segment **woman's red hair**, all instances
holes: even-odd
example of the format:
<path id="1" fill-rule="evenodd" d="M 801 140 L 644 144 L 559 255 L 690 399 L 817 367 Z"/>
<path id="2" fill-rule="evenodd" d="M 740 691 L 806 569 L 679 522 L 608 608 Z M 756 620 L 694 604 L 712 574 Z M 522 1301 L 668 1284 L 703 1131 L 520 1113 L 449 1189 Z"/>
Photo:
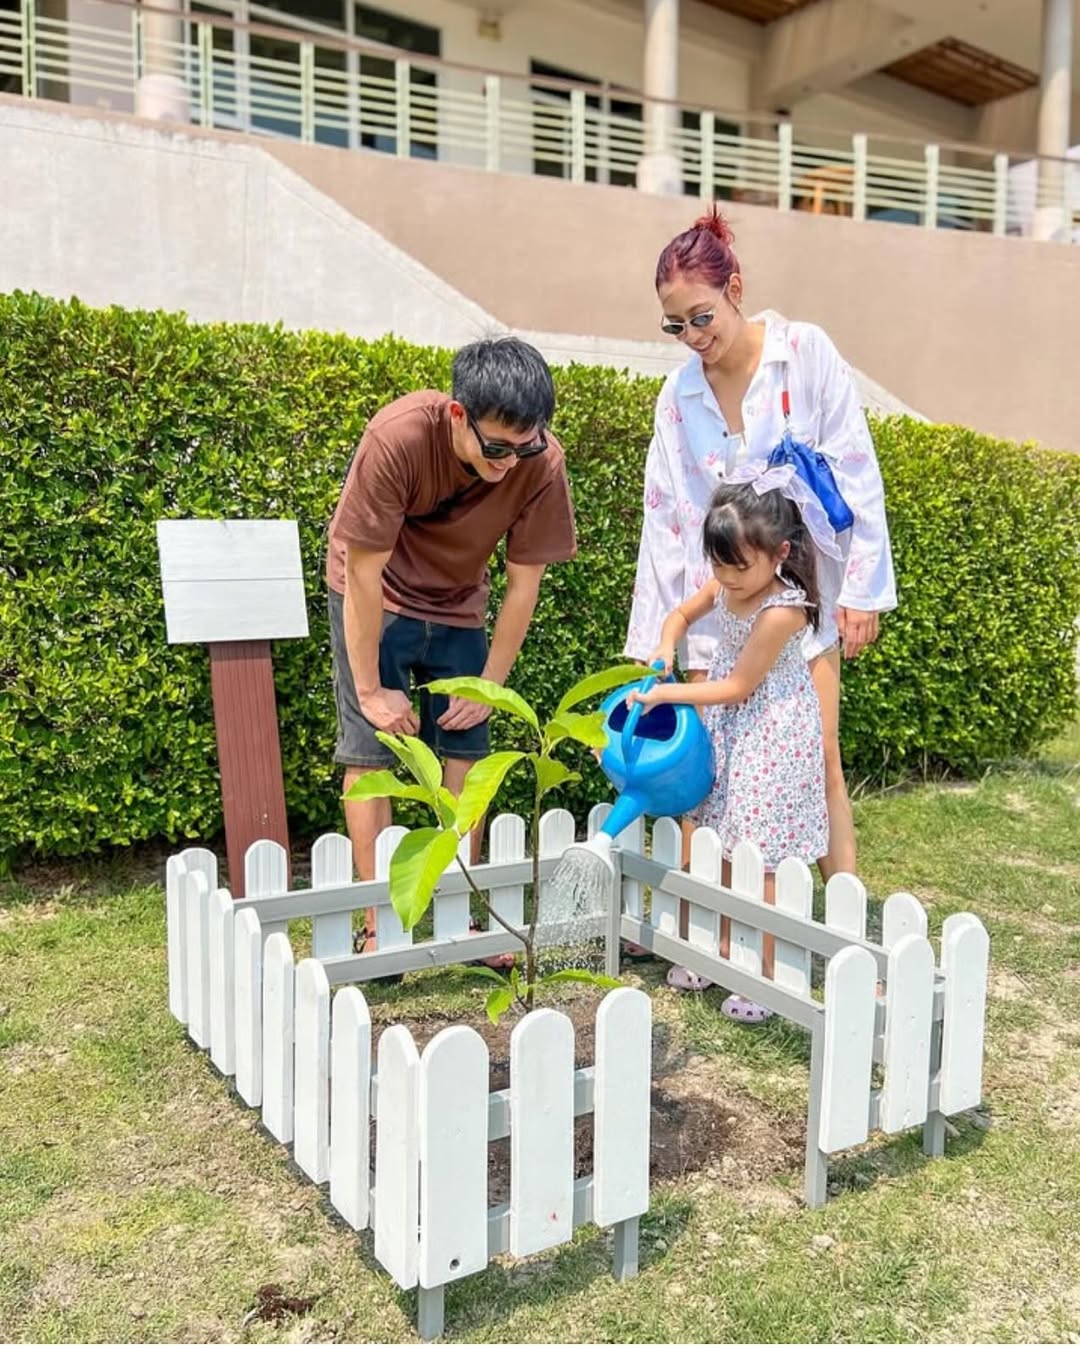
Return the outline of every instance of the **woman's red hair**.
<path id="1" fill-rule="evenodd" d="M 709 213 L 698 218 L 690 228 L 677 236 L 664 248 L 659 257 L 656 269 L 656 287 L 666 284 L 679 274 L 698 277 L 718 289 L 722 289 L 732 275 L 740 271 L 738 260 L 732 248 L 734 237 L 730 226 L 714 204 Z"/>

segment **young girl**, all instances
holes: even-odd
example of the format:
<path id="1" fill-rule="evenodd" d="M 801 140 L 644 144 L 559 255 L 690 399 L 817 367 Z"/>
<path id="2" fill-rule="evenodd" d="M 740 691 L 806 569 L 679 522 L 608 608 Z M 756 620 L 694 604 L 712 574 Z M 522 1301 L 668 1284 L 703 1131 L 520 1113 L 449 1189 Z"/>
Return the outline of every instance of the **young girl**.
<path id="1" fill-rule="evenodd" d="M 715 611 L 718 642 L 707 680 L 694 683 L 661 683 L 628 699 L 649 706 L 664 702 L 701 706 L 714 745 L 716 776 L 711 794 L 695 812 L 694 824 L 712 826 L 720 837 L 725 860 L 724 884 L 730 884 L 730 853 L 737 841 L 750 840 L 761 849 L 766 869 L 766 902 L 775 904 L 774 871 L 782 859 L 795 855 L 810 865 L 827 854 L 829 841 L 820 704 L 802 647 L 807 626 L 817 629 L 819 600 L 812 537 L 797 503 L 805 499 L 805 490 L 790 468 L 745 468 L 716 488 L 703 525 L 703 551 L 714 572 L 712 578 L 666 617 L 653 661 L 663 661 L 666 674 L 672 669 L 676 647 L 690 627 Z M 725 1014 L 742 1022 L 761 1022 L 772 1014 L 740 996 L 731 996 L 722 1004 Z M 674 966 L 667 977 L 677 987 L 703 988 L 707 983 Z M 763 943 L 763 974 L 771 979 L 774 942 L 768 935 Z M 727 956 L 730 924 L 722 923 L 721 954 Z"/>

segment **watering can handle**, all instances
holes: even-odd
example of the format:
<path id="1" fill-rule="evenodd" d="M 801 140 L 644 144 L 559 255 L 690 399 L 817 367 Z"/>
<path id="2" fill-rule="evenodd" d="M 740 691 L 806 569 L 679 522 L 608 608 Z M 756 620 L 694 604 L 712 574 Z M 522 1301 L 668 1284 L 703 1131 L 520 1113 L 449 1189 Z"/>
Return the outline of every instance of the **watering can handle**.
<path id="1" fill-rule="evenodd" d="M 635 762 L 641 747 L 640 742 L 634 743 L 634 733 L 645 707 L 639 703 L 635 703 L 630 710 L 621 732 L 621 747 L 624 764 L 630 766 Z M 656 675 L 650 674 L 641 681 L 640 692 L 646 694 L 656 681 Z M 662 671 L 664 667 L 662 661 L 655 661 L 649 669 L 656 671 Z"/>

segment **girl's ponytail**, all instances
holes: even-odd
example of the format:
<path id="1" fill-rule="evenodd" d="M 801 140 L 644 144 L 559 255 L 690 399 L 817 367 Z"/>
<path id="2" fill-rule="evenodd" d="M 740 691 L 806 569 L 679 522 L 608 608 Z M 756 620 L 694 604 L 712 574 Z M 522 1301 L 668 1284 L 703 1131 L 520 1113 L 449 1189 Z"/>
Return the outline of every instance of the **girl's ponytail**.
<path id="1" fill-rule="evenodd" d="M 799 513 L 793 507 L 797 522 L 790 536 L 790 551 L 787 558 L 781 563 L 780 570 L 781 579 L 791 581 L 805 593 L 807 601 L 807 618 L 810 625 L 816 632 L 821 626 L 821 603 L 817 572 L 815 549 Z"/>

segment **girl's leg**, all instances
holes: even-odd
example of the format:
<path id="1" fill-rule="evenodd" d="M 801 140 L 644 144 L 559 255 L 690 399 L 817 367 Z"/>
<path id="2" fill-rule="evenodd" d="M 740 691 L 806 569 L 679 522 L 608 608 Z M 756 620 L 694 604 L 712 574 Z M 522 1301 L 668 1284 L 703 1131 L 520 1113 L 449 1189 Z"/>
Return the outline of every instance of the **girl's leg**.
<path id="1" fill-rule="evenodd" d="M 854 823 L 841 761 L 839 737 L 840 661 L 839 648 L 834 646 L 810 662 L 810 670 L 818 695 L 822 722 L 825 768 L 826 801 L 829 821 L 829 847 L 827 855 L 817 861 L 824 881 L 838 872 L 855 872 L 856 857 Z"/>

